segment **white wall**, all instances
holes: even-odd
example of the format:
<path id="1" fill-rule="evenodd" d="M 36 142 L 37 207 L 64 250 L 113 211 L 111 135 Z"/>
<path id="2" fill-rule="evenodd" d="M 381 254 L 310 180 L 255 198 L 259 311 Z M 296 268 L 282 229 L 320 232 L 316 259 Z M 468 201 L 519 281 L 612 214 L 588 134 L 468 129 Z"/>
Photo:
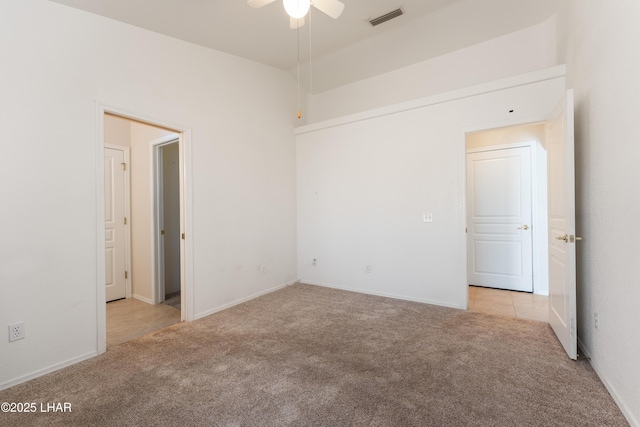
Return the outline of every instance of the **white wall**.
<path id="1" fill-rule="evenodd" d="M 7 0 L 0 3 L 0 95 L 0 128 L 3 134 L 0 161 L 0 284 L 0 326 L 6 333 L 8 324 L 25 320 L 27 339 L 11 343 L 5 338 L 0 339 L 0 388 L 97 354 L 97 259 L 105 255 L 97 249 L 98 187 L 97 165 L 101 163 L 97 140 L 96 102 L 165 122 L 176 123 L 192 131 L 194 311 L 196 317 L 295 280 L 295 152 L 293 130 L 296 85 L 285 72 L 43 0 Z M 267 274 L 260 275 L 258 265 L 267 264 Z"/>
<path id="2" fill-rule="evenodd" d="M 578 247 L 578 332 L 581 345 L 591 358 L 591 362 L 626 414 L 631 425 L 640 426 L 640 369 L 637 364 L 640 351 L 640 287 L 637 282 L 640 275 L 640 230 L 637 226 L 640 210 L 637 184 L 640 180 L 640 145 L 637 140 L 640 133 L 640 24 L 640 3 L 636 0 L 620 0 L 612 3 L 593 0 L 572 0 L 568 12 L 567 69 L 569 86 L 575 89 L 577 224 L 577 231 L 584 239 Z M 594 313 L 599 315 L 599 331 L 594 328 Z"/>
<path id="3" fill-rule="evenodd" d="M 297 130 L 298 268 L 300 279 L 306 282 L 463 308 L 467 304 L 464 194 L 465 170 L 465 131 L 493 128 L 503 125 L 532 122 L 548 116 L 564 91 L 564 78 L 554 78 L 546 81 L 485 92 L 482 86 L 458 93 L 447 101 L 440 97 L 426 98 L 421 109 L 412 102 L 408 110 L 399 105 L 395 114 L 390 107 L 380 115 L 345 117 L 342 123 L 335 121 L 304 127 Z M 433 223 L 422 223 L 422 212 L 433 212 Z M 371 265 L 371 273 L 365 273 L 365 265 Z"/>
<path id="4" fill-rule="evenodd" d="M 114 145 L 130 147 L 131 141 L 131 121 L 117 116 L 106 114 L 104 118 L 104 144 Z"/>
<path id="5" fill-rule="evenodd" d="M 311 47 L 316 46 L 317 36 L 313 26 L 305 26 L 300 33 L 301 53 L 301 83 L 307 92 L 319 93 L 354 82 L 377 76 L 477 44 L 509 34 L 522 29 L 538 25 L 551 17 L 566 0 L 455 0 L 457 1 L 421 2 L 403 8 L 406 15 L 374 28 L 370 27 L 363 19 L 358 25 L 369 27 L 367 37 L 339 48 L 329 53 L 323 53 L 315 48 L 309 49 L 309 30 L 311 30 Z M 393 5 L 376 2 L 370 11 L 376 15 L 387 12 L 395 7 L 402 6 L 401 1 Z M 549 50 L 556 48 L 553 32 L 540 34 L 543 40 L 547 40 Z M 312 78 L 308 77 L 308 51 L 312 50 Z M 357 8 L 347 7 L 345 16 L 358 14 Z M 288 70 L 292 76 L 296 76 L 296 66 Z M 521 45 L 521 51 L 530 49 L 530 45 Z M 492 57 L 483 57 L 482 62 L 493 61 Z M 515 52 L 517 58 L 521 60 L 523 52 Z M 529 40 L 537 44 L 542 40 Z M 483 63 L 478 71 L 485 70 Z M 515 65 L 506 63 L 508 69 Z M 422 14 L 427 9 L 432 12 Z M 438 75 L 431 74 L 437 79 Z"/>
<path id="6" fill-rule="evenodd" d="M 556 21 L 553 17 L 541 24 L 427 60 L 419 63 L 308 97 L 308 123 L 317 122 L 358 112 L 432 95 L 528 72 L 547 68 L 558 64 L 555 41 Z"/>
<path id="7" fill-rule="evenodd" d="M 526 125 L 502 128 L 468 133 L 466 139 L 466 148 L 471 149 L 484 148 L 499 145 L 536 141 L 540 142 L 542 146 L 544 146 L 546 135 L 546 127 L 544 123 L 535 123 Z"/>

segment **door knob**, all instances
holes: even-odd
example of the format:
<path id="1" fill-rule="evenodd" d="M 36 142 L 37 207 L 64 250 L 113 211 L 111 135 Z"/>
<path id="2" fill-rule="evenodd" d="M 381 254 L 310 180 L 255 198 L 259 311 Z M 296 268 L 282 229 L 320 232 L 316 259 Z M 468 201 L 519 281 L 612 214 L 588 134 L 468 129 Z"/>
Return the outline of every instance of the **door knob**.
<path id="1" fill-rule="evenodd" d="M 566 244 L 569 240 L 569 237 L 566 233 L 564 236 L 556 236 L 557 241 L 558 240 L 563 240 Z"/>
<path id="2" fill-rule="evenodd" d="M 529 226 L 525 224 L 526 225 L 521 226 L 523 227 L 518 227 L 518 229 L 527 230 L 530 228 Z"/>

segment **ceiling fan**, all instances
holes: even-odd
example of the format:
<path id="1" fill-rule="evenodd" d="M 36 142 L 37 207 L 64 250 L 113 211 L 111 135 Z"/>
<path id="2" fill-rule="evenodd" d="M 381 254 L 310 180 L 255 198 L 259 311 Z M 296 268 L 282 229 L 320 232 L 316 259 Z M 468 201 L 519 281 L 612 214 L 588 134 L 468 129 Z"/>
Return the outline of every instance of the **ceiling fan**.
<path id="1" fill-rule="evenodd" d="M 298 28 L 304 24 L 304 17 L 312 6 L 336 20 L 343 12 L 345 6 L 340 0 L 283 0 L 283 3 L 285 10 L 290 17 L 290 27 L 294 29 Z M 277 0 L 248 0 L 248 4 L 252 7 L 259 8 L 269 4 Z"/>

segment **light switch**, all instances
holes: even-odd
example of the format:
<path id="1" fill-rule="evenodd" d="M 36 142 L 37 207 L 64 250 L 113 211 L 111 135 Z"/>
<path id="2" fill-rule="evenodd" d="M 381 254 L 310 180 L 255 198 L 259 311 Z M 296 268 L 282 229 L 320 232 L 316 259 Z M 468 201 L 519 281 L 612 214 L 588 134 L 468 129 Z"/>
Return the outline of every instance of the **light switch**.
<path id="1" fill-rule="evenodd" d="M 423 222 L 433 222 L 433 213 L 431 212 L 427 212 L 429 213 L 423 213 Z"/>

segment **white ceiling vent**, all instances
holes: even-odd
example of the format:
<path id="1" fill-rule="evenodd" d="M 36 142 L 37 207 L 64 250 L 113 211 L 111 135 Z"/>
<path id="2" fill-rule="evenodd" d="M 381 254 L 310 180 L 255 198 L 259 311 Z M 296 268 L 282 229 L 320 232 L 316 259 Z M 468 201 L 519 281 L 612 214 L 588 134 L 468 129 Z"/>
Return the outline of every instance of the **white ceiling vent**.
<path id="1" fill-rule="evenodd" d="M 402 9 L 399 8 L 395 10 L 373 19 L 369 20 L 369 21 L 372 26 L 376 26 L 383 23 L 400 16 L 404 14 L 403 13 Z"/>

